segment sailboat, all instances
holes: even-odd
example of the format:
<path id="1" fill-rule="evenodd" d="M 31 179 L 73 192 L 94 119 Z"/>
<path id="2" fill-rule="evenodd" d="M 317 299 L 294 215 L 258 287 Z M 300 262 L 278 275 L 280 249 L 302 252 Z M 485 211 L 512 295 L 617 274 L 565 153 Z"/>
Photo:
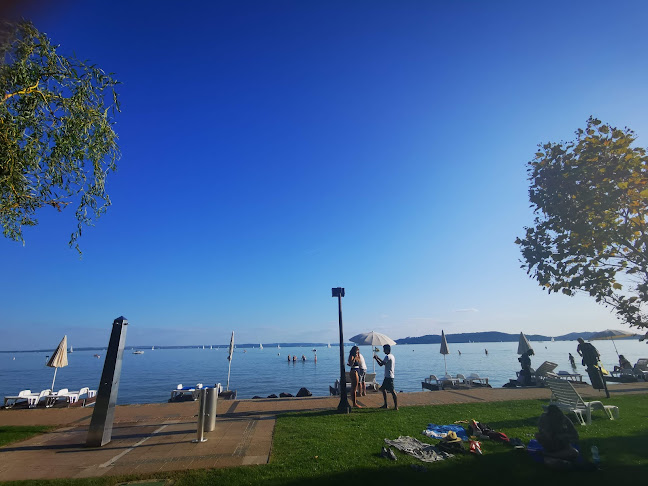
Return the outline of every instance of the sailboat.
<path id="1" fill-rule="evenodd" d="M 551 339 L 551 342 L 555 342 L 555 340 L 553 336 Z"/>
<path id="2" fill-rule="evenodd" d="M 155 349 L 153 345 L 151 349 L 152 350 L 154 350 Z"/>
<path id="3" fill-rule="evenodd" d="M 280 345 L 278 343 L 277 348 L 277 349 L 281 349 Z"/>
<path id="4" fill-rule="evenodd" d="M 328 348 L 332 348 L 331 347 L 330 341 L 327 346 Z"/>
<path id="5" fill-rule="evenodd" d="M 210 350 L 214 348 L 212 347 L 214 346 L 210 345 Z"/>
<path id="6" fill-rule="evenodd" d="M 263 348 L 263 346 L 260 342 L 260 347 L 258 348 L 262 350 Z"/>
<path id="7" fill-rule="evenodd" d="M 70 346 L 69 353 L 73 353 L 73 348 L 74 347 Z"/>

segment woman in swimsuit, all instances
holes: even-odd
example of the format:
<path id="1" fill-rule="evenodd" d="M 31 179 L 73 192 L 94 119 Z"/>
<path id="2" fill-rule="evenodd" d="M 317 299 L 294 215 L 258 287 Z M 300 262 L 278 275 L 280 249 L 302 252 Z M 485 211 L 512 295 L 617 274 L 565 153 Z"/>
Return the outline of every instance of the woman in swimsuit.
<path id="1" fill-rule="evenodd" d="M 353 346 L 350 352 L 348 360 L 347 365 L 351 367 L 350 373 L 351 383 L 351 390 L 352 406 L 358 408 L 363 408 L 357 404 L 357 391 L 359 379 L 358 373 L 360 368 L 359 348 L 357 346 Z"/>

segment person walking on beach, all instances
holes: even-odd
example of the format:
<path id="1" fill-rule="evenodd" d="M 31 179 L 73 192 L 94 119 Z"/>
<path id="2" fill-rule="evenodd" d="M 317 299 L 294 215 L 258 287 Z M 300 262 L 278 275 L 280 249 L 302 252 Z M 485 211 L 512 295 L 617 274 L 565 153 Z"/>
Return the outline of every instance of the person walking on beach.
<path id="1" fill-rule="evenodd" d="M 358 349 L 358 354 L 360 365 L 358 372 L 358 388 L 357 393 L 361 396 L 366 396 L 366 378 L 367 366 L 364 358 Z"/>
<path id="2" fill-rule="evenodd" d="M 350 371 L 351 385 L 351 390 L 352 406 L 356 408 L 363 408 L 357 404 L 357 396 L 359 384 L 359 378 L 360 360 L 359 355 L 360 355 L 358 346 L 353 346 L 350 351 L 348 360 L 347 365 L 351 367 Z"/>
<path id="3" fill-rule="evenodd" d="M 384 404 L 381 408 L 388 409 L 387 400 L 387 392 L 390 392 L 393 398 L 394 404 L 394 409 L 398 410 L 397 398 L 394 387 L 394 379 L 395 359 L 391 352 L 391 345 L 384 345 L 383 350 L 386 356 L 382 359 L 374 355 L 374 358 L 379 365 L 385 367 L 385 376 L 382 384 L 380 388 L 383 394 Z"/>
<path id="4" fill-rule="evenodd" d="M 571 353 L 569 353 L 569 361 L 572 368 L 574 369 L 576 368 L 575 359 Z"/>

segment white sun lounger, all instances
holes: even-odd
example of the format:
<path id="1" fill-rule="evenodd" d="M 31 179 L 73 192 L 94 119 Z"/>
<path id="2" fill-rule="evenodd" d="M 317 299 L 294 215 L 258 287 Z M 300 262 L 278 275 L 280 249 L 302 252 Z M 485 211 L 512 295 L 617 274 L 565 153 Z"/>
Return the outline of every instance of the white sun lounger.
<path id="1" fill-rule="evenodd" d="M 20 392 L 17 396 L 4 396 L 4 404 L 5 408 L 10 408 L 17 404 L 21 399 L 27 401 L 29 408 L 35 408 L 39 403 L 42 398 L 47 397 L 51 392 L 50 389 L 42 390 L 40 393 L 32 393 L 31 390 L 24 390 Z"/>
<path id="2" fill-rule="evenodd" d="M 4 408 L 10 408 L 14 406 L 18 401 L 23 400 L 27 400 L 34 395 L 30 390 L 21 390 L 18 395 L 12 396 L 4 396 Z"/>
<path id="3" fill-rule="evenodd" d="M 85 400 L 92 398 L 96 396 L 96 390 L 91 390 L 87 387 L 83 387 L 78 391 L 71 391 L 67 392 L 68 401 L 69 405 L 75 403 L 82 399 L 85 394 Z"/>
<path id="4" fill-rule="evenodd" d="M 488 386 L 489 384 L 489 378 L 487 377 L 480 377 L 480 375 L 476 373 L 471 373 L 467 378 L 468 383 L 472 386 L 477 386 L 474 384 L 478 384 L 480 386 Z"/>
<path id="5" fill-rule="evenodd" d="M 611 421 L 619 417 L 619 411 L 617 406 L 611 405 L 605 405 L 599 401 L 585 402 L 569 381 L 548 377 L 545 381 L 551 390 L 552 394 L 549 404 L 558 406 L 561 410 L 574 413 L 581 425 L 590 425 L 592 410 L 599 409 L 603 410 L 608 416 Z"/>
<path id="6" fill-rule="evenodd" d="M 436 386 L 436 389 L 441 390 L 443 389 L 443 381 L 438 379 L 436 375 L 433 375 L 433 374 L 423 380 L 422 384 L 422 388 L 425 389 L 434 390 L 434 386 Z"/>

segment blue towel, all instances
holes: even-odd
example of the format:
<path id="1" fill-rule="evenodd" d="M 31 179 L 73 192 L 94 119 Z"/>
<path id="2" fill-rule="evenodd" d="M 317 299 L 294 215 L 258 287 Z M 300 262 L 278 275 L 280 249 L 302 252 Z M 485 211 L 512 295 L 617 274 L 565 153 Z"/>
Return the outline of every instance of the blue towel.
<path id="1" fill-rule="evenodd" d="M 469 437 L 464 428 L 460 425 L 455 424 L 447 425 L 439 425 L 431 423 L 427 425 L 427 429 L 422 433 L 425 435 L 432 438 L 441 439 L 445 437 L 449 431 L 454 431 L 459 438 L 465 441 L 470 441 Z"/>

